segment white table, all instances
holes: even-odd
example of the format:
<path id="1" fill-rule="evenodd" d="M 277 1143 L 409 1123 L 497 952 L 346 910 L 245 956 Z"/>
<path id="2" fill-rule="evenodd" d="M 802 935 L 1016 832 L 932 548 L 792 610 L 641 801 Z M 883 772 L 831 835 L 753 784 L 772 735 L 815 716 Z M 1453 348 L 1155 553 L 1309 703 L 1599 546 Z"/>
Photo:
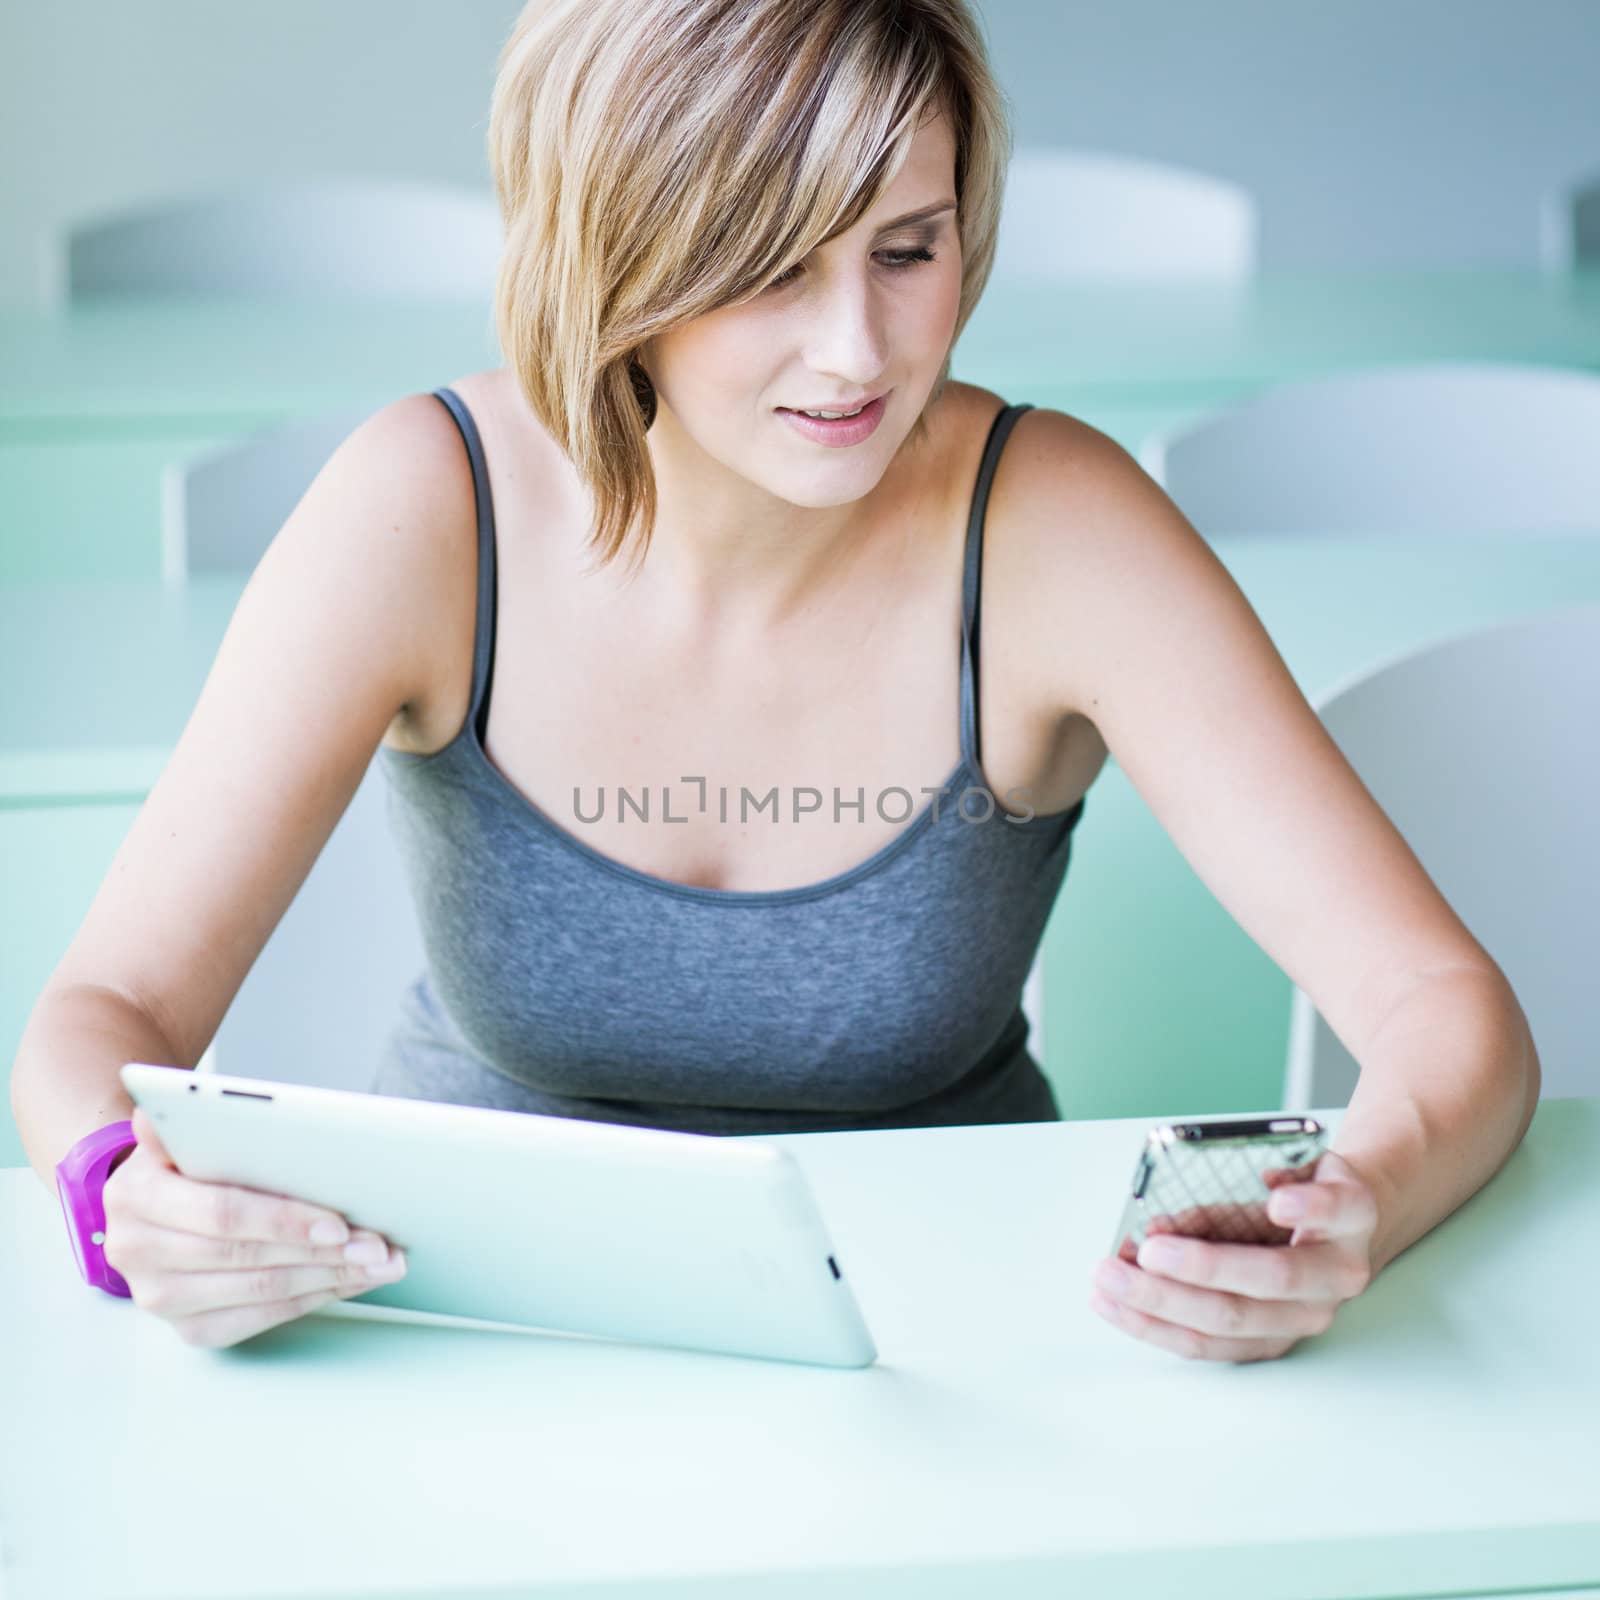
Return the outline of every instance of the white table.
<path id="1" fill-rule="evenodd" d="M 1600 1231 L 1600 1100 L 1546 1101 L 1508 1167 L 1463 1209 L 1393 1263 L 1327 1332 L 1276 1361 L 1239 1366 L 1182 1360 L 1122 1335 L 1086 1308 L 1090 1266 L 1104 1251 L 1146 1122 L 1135 1120 L 786 1137 L 808 1172 L 881 1351 L 874 1368 L 844 1371 L 557 1338 L 316 1316 L 222 1352 L 190 1348 L 154 1317 L 78 1281 L 55 1200 L 28 1169 L 0 1170 L 0 1527 L 6 1600 L 234 1600 L 316 1596 L 816 1596 L 826 1574 L 829 1600 L 1082 1595 L 1138 1600 L 1464 1595 L 1600 1582 L 1600 1288 L 1593 1262 Z"/>

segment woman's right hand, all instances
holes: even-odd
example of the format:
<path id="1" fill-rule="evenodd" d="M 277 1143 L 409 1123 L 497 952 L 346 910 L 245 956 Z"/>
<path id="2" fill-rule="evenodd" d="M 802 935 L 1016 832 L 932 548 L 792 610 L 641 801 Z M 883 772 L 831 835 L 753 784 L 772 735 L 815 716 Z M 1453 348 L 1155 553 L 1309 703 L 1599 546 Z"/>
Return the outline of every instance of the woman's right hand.
<path id="1" fill-rule="evenodd" d="M 179 1172 L 142 1107 L 135 1107 L 132 1120 L 137 1146 L 111 1173 L 104 1186 L 105 1258 L 126 1281 L 136 1305 L 170 1322 L 186 1344 L 215 1348 L 231 1346 L 329 1303 L 397 1280 L 405 1271 L 404 1254 L 368 1229 L 350 1229 L 338 1213 L 312 1203 L 240 1187 L 190 1179 Z M 318 1223 L 331 1223 L 348 1235 L 348 1243 L 320 1243 L 311 1236 Z M 376 1270 L 365 1264 L 363 1251 L 376 1259 Z"/>

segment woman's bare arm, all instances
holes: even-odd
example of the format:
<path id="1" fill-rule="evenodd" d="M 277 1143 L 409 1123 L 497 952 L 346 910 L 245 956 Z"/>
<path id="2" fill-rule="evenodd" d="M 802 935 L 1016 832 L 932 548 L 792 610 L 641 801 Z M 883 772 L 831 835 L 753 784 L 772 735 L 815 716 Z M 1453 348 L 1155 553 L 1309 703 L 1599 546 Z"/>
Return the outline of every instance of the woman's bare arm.
<path id="1" fill-rule="evenodd" d="M 275 538 L 249 579 L 183 734 L 119 849 L 84 920 L 38 999 L 22 1037 L 11 1078 L 11 1105 L 31 1166 L 52 1190 L 55 1165 L 77 1139 L 133 1110 L 116 1074 L 129 1059 L 193 1068 L 354 794 L 387 728 L 421 697 L 437 665 L 441 594 L 473 580 L 477 560 L 471 470 L 454 423 L 436 398 L 414 394 L 377 412 L 335 450 Z"/>
<path id="2" fill-rule="evenodd" d="M 1361 1066 L 1360 1081 L 1334 1145 L 1367 1172 L 1385 1204 L 1375 1270 L 1426 1231 L 1491 1176 L 1522 1137 L 1538 1094 L 1538 1064 L 1522 1012 L 1501 969 L 1458 917 L 1308 704 L 1262 624 L 1220 558 L 1120 445 L 1075 419 L 1047 410 L 1017 427 L 1014 501 L 1038 574 L 1027 634 L 1044 682 L 1096 724 L 1112 754 L 1202 880 L 1242 927 L 1308 996 Z"/>

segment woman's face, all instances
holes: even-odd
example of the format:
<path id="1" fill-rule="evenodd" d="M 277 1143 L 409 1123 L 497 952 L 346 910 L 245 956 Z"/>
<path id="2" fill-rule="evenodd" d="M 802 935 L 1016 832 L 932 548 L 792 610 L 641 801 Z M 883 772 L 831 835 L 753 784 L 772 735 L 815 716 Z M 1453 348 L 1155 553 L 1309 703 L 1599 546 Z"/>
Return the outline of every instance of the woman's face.
<path id="1" fill-rule="evenodd" d="M 953 340 L 961 286 L 961 263 L 955 206 L 953 133 L 943 114 L 922 124 L 904 167 L 876 206 L 853 229 L 829 241 L 751 299 L 700 317 L 649 342 L 640 361 L 657 389 L 658 415 L 649 435 L 653 451 L 696 450 L 785 502 L 816 509 L 859 500 L 879 482 L 925 405 Z M 883 396 L 876 425 L 865 439 L 822 443 L 784 416 L 784 409 L 850 409 L 864 397 Z M 924 220 L 890 226 L 906 214 L 943 206 Z"/>

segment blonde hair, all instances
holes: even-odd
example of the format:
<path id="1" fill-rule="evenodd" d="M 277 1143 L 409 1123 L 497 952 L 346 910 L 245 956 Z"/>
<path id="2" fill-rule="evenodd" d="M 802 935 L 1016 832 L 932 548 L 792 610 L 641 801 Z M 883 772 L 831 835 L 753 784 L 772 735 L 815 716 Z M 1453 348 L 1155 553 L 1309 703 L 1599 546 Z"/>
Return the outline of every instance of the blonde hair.
<path id="1" fill-rule="evenodd" d="M 494 294 L 499 344 L 532 411 L 570 458 L 592 494 L 597 519 L 590 546 L 606 564 L 630 543 L 642 559 L 656 517 L 656 486 L 628 363 L 646 341 L 704 313 L 739 302 L 867 214 L 902 166 L 921 121 L 942 109 L 953 123 L 962 279 L 954 341 L 974 310 L 991 271 L 1010 136 L 1003 95 L 991 74 L 981 30 L 966 0 L 528 0 L 499 56 L 488 130 L 489 157 L 507 238 Z M 927 414 L 949 380 L 949 353 L 908 442 L 926 438 Z"/>

